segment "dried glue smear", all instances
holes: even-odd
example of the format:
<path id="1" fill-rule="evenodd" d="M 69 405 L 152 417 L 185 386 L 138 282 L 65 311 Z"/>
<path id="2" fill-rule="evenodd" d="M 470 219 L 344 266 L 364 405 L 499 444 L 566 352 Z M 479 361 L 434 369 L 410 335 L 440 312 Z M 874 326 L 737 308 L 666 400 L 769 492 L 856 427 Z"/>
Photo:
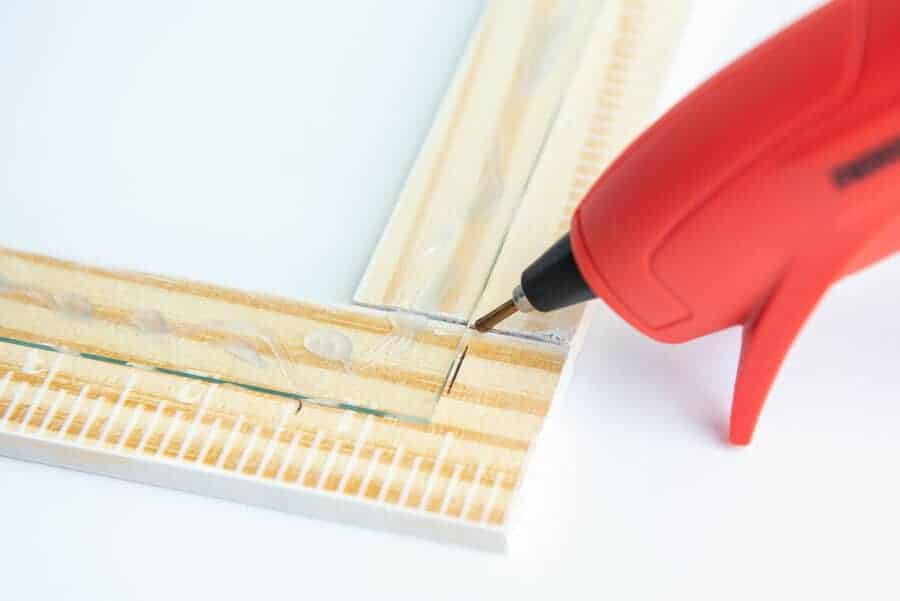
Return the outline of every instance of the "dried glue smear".
<path id="1" fill-rule="evenodd" d="M 388 318 L 391 325 L 391 331 L 389 335 L 384 337 L 378 344 L 364 352 L 357 360 L 355 369 L 362 371 L 369 369 L 377 360 L 389 357 L 396 357 L 410 351 L 414 345 L 416 335 L 427 328 L 430 322 L 427 316 L 416 314 L 399 312 L 390 314 Z"/>
<path id="2" fill-rule="evenodd" d="M 392 326 L 392 335 L 400 337 L 412 339 L 419 332 L 423 330 L 427 327 L 429 320 L 426 316 L 422 315 L 398 312 L 390 315 L 389 320 Z"/>
<path id="3" fill-rule="evenodd" d="M 140 331 L 145 334 L 165 334 L 169 332 L 169 328 L 167 323 L 163 316 L 159 311 L 153 310 L 139 310 L 132 314 L 130 320 L 133 325 Z"/>
<path id="4" fill-rule="evenodd" d="M 463 242 L 466 229 L 471 226 L 488 224 L 498 216 L 499 210 L 503 205 L 505 189 L 499 142 L 492 149 L 487 157 L 479 176 L 473 196 L 446 220 L 430 237 L 421 256 L 417 260 L 411 272 L 424 274 L 424 281 L 414 280 L 417 285 L 414 289 L 403 289 L 400 296 L 403 300 L 399 305 L 404 308 L 427 313 L 441 313 L 441 305 L 451 289 L 462 281 L 454 266 L 454 260 Z"/>
<path id="5" fill-rule="evenodd" d="M 345 365 L 349 364 L 353 350 L 353 344 L 349 337 L 338 331 L 332 330 L 319 330 L 309 334 L 304 337 L 303 344 L 306 350 L 322 359 L 339 362 Z"/>
<path id="6" fill-rule="evenodd" d="M 235 340 L 224 347 L 225 351 L 235 357 L 243 361 L 263 368 L 269 366 L 266 361 L 251 344 L 243 340 Z"/>
<path id="7" fill-rule="evenodd" d="M 504 184 L 500 157 L 501 153 L 499 147 L 495 146 L 488 158 L 480 175 L 477 191 L 472 200 L 466 208 L 464 213 L 466 221 L 470 223 L 480 223 L 490 221 L 497 212 L 504 194 Z"/>
<path id="8" fill-rule="evenodd" d="M 385 349 L 388 354 L 396 355 L 399 354 L 404 354 L 410 350 L 414 344 L 416 335 L 427 327 L 429 322 L 428 318 L 422 315 L 403 313 L 396 313 L 389 316 L 389 320 L 392 326 L 391 340 Z"/>
<path id="9" fill-rule="evenodd" d="M 267 349 L 273 358 L 277 367 L 292 389 L 298 392 L 302 392 L 295 383 L 289 372 L 290 364 L 283 359 L 287 354 L 275 335 L 254 325 L 216 320 L 204 323 L 203 327 L 215 332 L 226 335 L 231 339 L 223 343 L 223 348 L 228 354 L 250 364 L 263 368 L 267 367 L 271 364 L 258 349 Z"/>
<path id="10" fill-rule="evenodd" d="M 94 308 L 91 302 L 86 298 L 82 296 L 74 294 L 55 294 L 53 297 L 53 302 L 62 314 L 72 319 L 89 319 L 92 317 Z"/>
<path id="11" fill-rule="evenodd" d="M 60 304 L 55 295 L 43 291 L 35 288 L 31 288 L 27 286 L 8 279 L 4 275 L 0 274 L 0 293 L 17 292 L 24 295 L 39 305 L 52 310 L 56 310 L 60 308 Z"/>

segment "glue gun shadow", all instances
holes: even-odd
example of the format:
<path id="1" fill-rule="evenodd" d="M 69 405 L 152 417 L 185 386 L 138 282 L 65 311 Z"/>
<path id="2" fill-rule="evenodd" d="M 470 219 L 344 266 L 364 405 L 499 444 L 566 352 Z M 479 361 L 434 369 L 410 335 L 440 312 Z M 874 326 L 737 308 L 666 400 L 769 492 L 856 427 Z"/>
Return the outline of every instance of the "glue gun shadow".
<path id="1" fill-rule="evenodd" d="M 603 367 L 593 370 L 592 379 L 597 378 L 592 389 L 603 392 L 592 400 L 592 417 L 606 420 L 604 407 L 612 407 L 618 418 L 633 422 L 622 426 L 637 431 L 649 428 L 663 432 L 665 436 L 699 435 L 709 442 L 721 443 L 728 438 L 730 401 L 741 341 L 741 331 L 737 328 L 714 334 L 685 344 L 667 345 L 649 339 L 620 323 L 598 324 L 603 330 L 597 337 L 599 345 L 585 350 L 581 363 Z"/>

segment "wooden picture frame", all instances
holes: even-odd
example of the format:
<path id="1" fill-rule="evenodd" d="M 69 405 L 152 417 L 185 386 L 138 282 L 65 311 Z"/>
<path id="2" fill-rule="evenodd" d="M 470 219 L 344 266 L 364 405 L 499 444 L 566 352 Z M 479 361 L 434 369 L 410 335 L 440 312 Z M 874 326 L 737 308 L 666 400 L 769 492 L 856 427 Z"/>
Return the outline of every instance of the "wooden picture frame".
<path id="1" fill-rule="evenodd" d="M 507 296 L 522 267 L 564 231 L 573 208 L 593 180 L 648 121 L 688 6 L 684 0 L 493 0 L 483 16 L 357 295 L 358 307 L 323 306 L 144 274 L 124 273 L 6 249 L 0 255 L 0 454 L 303 514 L 492 549 L 503 549 L 527 461 L 577 348 L 571 334 L 582 319 L 579 308 L 555 319 L 516 317 L 499 333 L 480 335 L 465 326 L 471 316 Z M 352 345 L 349 353 L 318 352 L 303 342 L 321 332 L 335 332 Z M 374 352 L 392 339 L 405 346 L 402 354 Z M 448 235 L 442 228 L 459 214 L 471 215 Z M 452 265 L 465 264 L 469 278 L 453 278 Z M 224 327 L 223 323 L 251 324 L 253 332 Z M 450 240 L 438 251 L 427 254 L 433 240 Z M 278 345 L 260 333 L 279 331 Z M 288 394 L 301 380 L 303 394 Z"/>

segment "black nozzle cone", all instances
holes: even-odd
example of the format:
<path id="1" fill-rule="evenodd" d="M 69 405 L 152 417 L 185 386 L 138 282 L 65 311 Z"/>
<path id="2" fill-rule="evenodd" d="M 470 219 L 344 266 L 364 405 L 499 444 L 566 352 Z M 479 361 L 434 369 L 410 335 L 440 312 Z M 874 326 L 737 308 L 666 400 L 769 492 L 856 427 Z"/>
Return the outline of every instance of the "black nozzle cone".
<path id="1" fill-rule="evenodd" d="M 592 299 L 595 295 L 585 281 L 578 268 L 573 255 L 569 235 L 567 234 L 552 246 L 523 272 L 521 279 L 521 287 L 530 304 L 538 311 L 545 312 L 551 311 Z"/>

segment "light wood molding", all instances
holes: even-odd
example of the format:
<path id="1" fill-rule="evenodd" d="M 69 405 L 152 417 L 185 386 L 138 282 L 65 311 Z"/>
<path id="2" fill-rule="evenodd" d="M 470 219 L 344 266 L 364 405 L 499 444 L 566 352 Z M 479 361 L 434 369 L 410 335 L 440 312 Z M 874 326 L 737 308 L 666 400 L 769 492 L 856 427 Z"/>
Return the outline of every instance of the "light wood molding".
<path id="1" fill-rule="evenodd" d="M 526 265 L 567 232 L 573 212 L 590 187 L 615 158 L 651 122 L 689 7 L 689 1 L 616 0 L 605 3 L 605 14 L 600 19 L 543 151 L 475 311 L 477 316 L 506 301 Z M 501 324 L 499 331 L 562 340 L 570 339 L 584 310 L 579 306 L 547 315 L 536 313 L 515 315 Z"/>
<path id="2" fill-rule="evenodd" d="M 430 423 L 424 424 L 308 403 L 298 412 L 297 401 L 231 386 L 7 342 L 0 344 L 0 450 L 3 454 L 298 512 L 495 548 L 503 547 L 506 517 L 532 443 L 549 408 L 564 357 L 560 349 L 545 345 L 524 345 L 495 336 L 473 336 L 465 332 L 469 348 L 452 385 L 446 389 Z M 20 315 L 35 308 L 22 300 L 5 298 L 3 311 Z M 323 308 L 330 321 L 352 322 L 358 315 Z M 403 383 L 382 384 L 395 401 L 402 397 Z"/>
<path id="3" fill-rule="evenodd" d="M 440 112 L 355 299 L 368 305 L 401 307 L 465 321 L 507 300 L 524 267 L 566 232 L 575 206 L 606 167 L 650 121 L 689 5 L 687 1 L 615 0 L 572 4 L 568 2 L 496 3 L 485 17 Z M 533 48 L 547 46 L 547 32 L 575 15 L 582 24 L 591 24 L 586 36 L 580 28 L 557 57 L 568 69 L 559 70 L 554 81 L 534 90 L 516 82 L 539 59 Z M 502 332 L 532 335 L 558 341 L 570 338 L 582 312 L 578 308 L 549 316 L 516 316 L 503 324 Z M 507 140 L 498 147 L 514 149 L 515 166 L 498 161 L 497 140 Z M 491 44 L 521 48 L 517 54 L 494 55 Z M 495 32 L 493 22 L 503 17 L 502 35 L 517 33 L 516 42 Z M 493 204 L 489 216 L 476 207 Z M 506 20 L 517 23 L 521 31 L 506 25 Z M 522 16 L 532 10 L 530 22 Z"/>
<path id="4" fill-rule="evenodd" d="M 494 0 L 484 14 L 359 291 L 357 300 L 373 306 L 401 305 L 451 318 L 443 321 L 357 307 L 323 306 L 151 275 L 119 272 L 1 248 L 0 253 L 0 454 L 321 517 L 494 549 L 503 548 L 518 486 L 571 354 L 566 346 L 496 334 L 480 335 L 459 324 L 473 311 L 507 296 L 521 267 L 561 233 L 575 204 L 589 184 L 647 120 L 686 5 L 682 0 Z M 562 322 L 512 321 L 512 332 L 545 336 L 549 328 L 571 328 L 581 313 L 573 312 Z M 448 277 L 449 265 L 465 266 L 466 278 Z M 430 253 L 431 240 L 451 240 Z"/>
<path id="5" fill-rule="evenodd" d="M 473 38 L 366 273 L 354 299 L 370 306 L 390 306 L 465 319 L 476 303 L 541 150 L 603 3 L 595 0 L 499 0 L 490 4 Z"/>
<path id="6" fill-rule="evenodd" d="M 391 315 L 360 309 L 347 309 L 310 304 L 151 275 L 113 271 L 0 248 L 0 274 L 6 282 L 0 290 L 0 336 L 34 342 L 44 342 L 117 360 L 200 374 L 261 389 L 291 393 L 325 402 L 341 403 L 428 421 L 449 369 L 459 352 L 459 329 L 440 322 L 423 321 L 411 330 Z M 345 361 L 310 351 L 308 337 L 321 334 L 339 336 L 352 345 Z M 73 314 L 68 304 L 79 305 L 85 314 Z"/>

